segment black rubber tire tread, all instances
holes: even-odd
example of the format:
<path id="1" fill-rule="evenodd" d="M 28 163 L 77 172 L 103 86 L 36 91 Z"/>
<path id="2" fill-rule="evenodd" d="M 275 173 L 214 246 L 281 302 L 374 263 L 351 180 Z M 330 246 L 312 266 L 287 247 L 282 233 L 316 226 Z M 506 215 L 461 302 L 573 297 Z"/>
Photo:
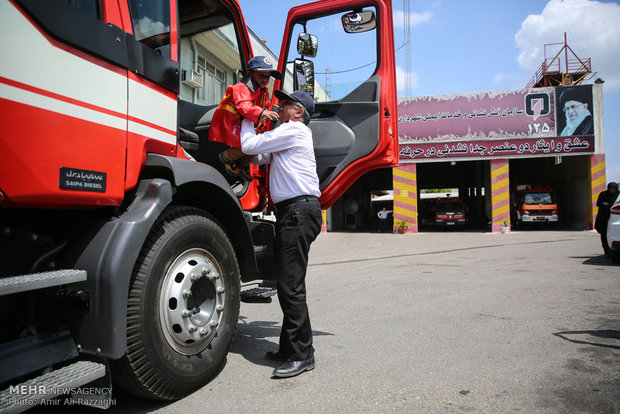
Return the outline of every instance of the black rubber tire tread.
<path id="1" fill-rule="evenodd" d="M 615 264 L 619 264 L 620 262 L 620 251 L 616 251 L 610 250 L 609 253 L 610 258 L 611 262 Z"/>
<path id="2" fill-rule="evenodd" d="M 155 400 L 172 400 L 180 398 L 198 389 L 216 376 L 223 366 L 234 336 L 240 308 L 240 273 L 234 250 L 227 236 L 220 226 L 203 211 L 192 207 L 180 206 L 171 206 L 164 211 L 151 230 L 136 262 L 129 291 L 127 310 L 127 348 L 125 356 L 112 364 L 112 374 L 115 384 L 133 394 Z M 159 324 L 158 297 L 166 268 L 179 252 L 188 247 L 188 236 L 191 242 L 198 240 L 215 256 L 222 268 L 222 277 L 226 280 L 225 307 L 223 321 L 218 328 L 218 334 L 201 354 L 189 357 L 178 354 L 166 342 Z M 191 368 L 197 375 L 187 375 L 187 368 Z M 161 257 L 168 252 L 173 253 L 167 258 Z M 186 370 L 179 370 L 178 366 L 184 366 Z"/>

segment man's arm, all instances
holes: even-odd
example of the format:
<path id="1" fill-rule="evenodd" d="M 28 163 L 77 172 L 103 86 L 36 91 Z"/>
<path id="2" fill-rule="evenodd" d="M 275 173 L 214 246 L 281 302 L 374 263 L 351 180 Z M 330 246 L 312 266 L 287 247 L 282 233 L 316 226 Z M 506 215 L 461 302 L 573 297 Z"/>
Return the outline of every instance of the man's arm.
<path id="1" fill-rule="evenodd" d="M 247 120 L 242 120 L 242 128 L 240 136 L 241 141 L 242 151 L 243 152 L 248 155 L 255 155 L 250 162 L 261 165 L 264 164 L 269 164 L 271 161 L 271 153 L 265 153 L 251 154 L 247 152 L 253 143 L 255 145 L 257 144 L 253 141 L 258 139 L 254 127 L 254 125 Z M 246 143 L 244 148 L 244 142 Z"/>
<path id="2" fill-rule="evenodd" d="M 257 135 L 253 125 L 248 119 L 243 119 L 240 137 L 242 152 L 248 155 L 254 155 L 278 152 L 290 148 L 296 144 L 298 132 L 296 122 L 284 128 L 281 126 L 273 130 Z"/>
<path id="3" fill-rule="evenodd" d="M 253 156 L 251 161 L 252 163 L 260 165 L 267 164 L 271 163 L 271 154 L 267 153 L 263 154 L 260 154 Z"/>
<path id="4" fill-rule="evenodd" d="M 596 205 L 600 208 L 608 204 L 604 200 L 604 195 L 606 191 L 604 191 L 600 193 L 597 199 L 597 201 Z"/>

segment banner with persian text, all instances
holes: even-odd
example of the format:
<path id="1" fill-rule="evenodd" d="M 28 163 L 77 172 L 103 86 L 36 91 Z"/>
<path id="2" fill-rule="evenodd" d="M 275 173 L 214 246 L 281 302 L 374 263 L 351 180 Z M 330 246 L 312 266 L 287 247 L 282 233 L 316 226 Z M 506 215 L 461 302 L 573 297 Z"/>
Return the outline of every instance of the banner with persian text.
<path id="1" fill-rule="evenodd" d="M 509 158 L 532 156 L 555 156 L 594 152 L 594 129 L 592 95 L 592 85 L 568 87 L 555 87 L 411 98 L 401 99 L 399 103 L 399 126 L 400 162 L 414 162 L 451 159 Z"/>

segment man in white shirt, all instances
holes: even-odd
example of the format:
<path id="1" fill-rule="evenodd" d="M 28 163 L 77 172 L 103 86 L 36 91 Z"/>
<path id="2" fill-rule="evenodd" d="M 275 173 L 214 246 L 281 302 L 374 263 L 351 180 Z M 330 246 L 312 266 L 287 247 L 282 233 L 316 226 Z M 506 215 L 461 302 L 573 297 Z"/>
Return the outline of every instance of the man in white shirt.
<path id="1" fill-rule="evenodd" d="M 276 89 L 275 94 L 279 101 L 279 126 L 271 131 L 256 135 L 252 121 L 243 120 L 241 134 L 241 148 L 243 153 L 256 156 L 255 161 L 260 164 L 270 163 L 269 182 L 271 198 L 276 208 L 276 226 L 275 249 L 279 272 L 277 282 L 278 298 L 284 315 L 278 352 L 267 352 L 267 358 L 285 363 L 273 371 L 274 377 L 291 377 L 314 368 L 315 364 L 312 332 L 306 300 L 305 280 L 310 246 L 320 232 L 322 221 L 321 207 L 318 198 L 320 194 L 311 130 L 307 126 L 315 104 L 309 94 L 300 90 L 289 94 Z"/>
<path id="2" fill-rule="evenodd" d="M 383 232 L 383 231 L 387 225 L 388 217 L 389 214 L 393 212 L 393 210 L 387 210 L 384 206 L 377 214 L 377 215 L 379 219 L 379 232 Z"/>

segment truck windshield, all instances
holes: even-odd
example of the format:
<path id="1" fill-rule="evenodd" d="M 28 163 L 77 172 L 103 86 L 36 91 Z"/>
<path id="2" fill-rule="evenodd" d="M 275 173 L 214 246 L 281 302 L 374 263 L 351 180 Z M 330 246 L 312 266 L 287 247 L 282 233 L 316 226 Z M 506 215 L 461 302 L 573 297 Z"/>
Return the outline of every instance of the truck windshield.
<path id="1" fill-rule="evenodd" d="M 524 204 L 531 205 L 536 204 L 553 204 L 553 198 L 551 193 L 547 192 L 541 192 L 537 193 L 529 193 L 524 196 Z"/>
<path id="2" fill-rule="evenodd" d="M 461 212 L 464 210 L 463 205 L 461 202 L 454 201 L 452 202 L 441 202 L 437 204 L 437 209 L 436 207 L 437 212 Z"/>

